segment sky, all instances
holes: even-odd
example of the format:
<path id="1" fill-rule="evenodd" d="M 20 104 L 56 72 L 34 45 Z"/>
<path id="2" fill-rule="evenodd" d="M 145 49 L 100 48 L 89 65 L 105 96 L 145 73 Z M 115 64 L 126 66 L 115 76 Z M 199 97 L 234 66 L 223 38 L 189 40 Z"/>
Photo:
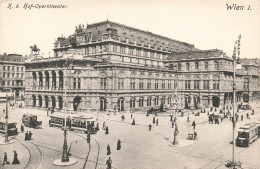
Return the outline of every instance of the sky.
<path id="1" fill-rule="evenodd" d="M 90 0 L 32 0 L 0 0 L 0 54 L 7 53 L 13 53 L 25 55 L 29 55 L 31 51 L 29 47 L 35 44 L 41 49 L 40 53 L 45 57 L 52 56 L 55 39 L 63 34 L 66 38 L 75 32 L 75 26 L 81 24 L 85 25 L 108 20 L 143 30 L 195 45 L 195 47 L 202 50 L 217 49 L 223 50 L 227 55 L 232 56 L 235 41 L 238 39 L 239 34 L 241 34 L 241 58 L 260 58 L 260 0 L 235 0 L 172 0 Z M 47 8 L 43 9 L 31 8 L 33 9 L 25 9 L 26 4 L 43 5 L 47 5 L 51 4 L 58 5 L 67 5 L 62 9 Z M 244 6 L 243 10 L 227 10 L 227 5 Z M 10 10 L 10 3 L 12 7 Z"/>

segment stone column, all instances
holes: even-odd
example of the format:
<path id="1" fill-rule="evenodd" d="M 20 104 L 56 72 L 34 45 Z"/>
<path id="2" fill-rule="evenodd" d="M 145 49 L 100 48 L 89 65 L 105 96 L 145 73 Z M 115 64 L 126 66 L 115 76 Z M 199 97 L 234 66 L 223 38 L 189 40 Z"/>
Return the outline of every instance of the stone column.
<path id="1" fill-rule="evenodd" d="M 44 72 L 43 74 L 42 85 L 42 89 L 44 89 L 45 91 L 46 87 L 46 83 L 45 85 L 46 81 L 46 78 Z"/>
<path id="2" fill-rule="evenodd" d="M 40 107 L 39 103 L 39 99 L 36 95 L 36 102 L 35 107 Z"/>
<path id="3" fill-rule="evenodd" d="M 220 93 L 219 97 L 220 99 L 220 104 L 219 106 L 221 109 L 224 105 L 225 93 Z"/>
<path id="4" fill-rule="evenodd" d="M 55 97 L 56 105 L 55 110 L 60 110 L 59 101 L 58 97 Z"/>
<path id="5" fill-rule="evenodd" d="M 189 97 L 191 98 L 190 103 L 190 107 L 189 105 L 190 109 L 194 109 L 194 96 L 192 95 Z"/>
<path id="6" fill-rule="evenodd" d="M 45 108 L 46 108 L 46 102 L 44 97 L 42 97 L 42 107 Z"/>
<path id="7" fill-rule="evenodd" d="M 52 90 L 53 89 L 52 84 L 52 74 L 50 70 L 49 73 L 49 90 Z"/>

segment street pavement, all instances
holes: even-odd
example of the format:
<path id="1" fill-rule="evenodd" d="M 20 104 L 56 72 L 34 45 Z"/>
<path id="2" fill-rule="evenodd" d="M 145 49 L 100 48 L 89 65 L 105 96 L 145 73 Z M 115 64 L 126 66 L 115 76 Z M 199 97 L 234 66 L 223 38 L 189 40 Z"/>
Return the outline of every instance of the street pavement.
<path id="1" fill-rule="evenodd" d="M 6 169 L 21 168 L 37 168 L 41 169 L 52 168 L 50 169 L 63 168 L 91 168 L 106 169 L 107 151 L 107 145 L 110 145 L 111 151 L 112 167 L 119 169 L 170 169 L 174 168 L 181 169 L 199 169 L 224 168 L 227 161 L 232 159 L 232 124 L 229 119 L 225 119 L 219 124 L 209 124 L 207 113 L 201 113 L 200 116 L 194 116 L 191 111 L 182 117 L 178 113 L 177 117 L 178 131 L 178 145 L 172 145 L 174 134 L 174 128 L 171 127 L 170 117 L 171 111 L 158 114 L 158 126 L 152 123 L 153 115 L 146 116 L 146 112 L 135 112 L 131 114 L 135 120 L 136 125 L 131 125 L 132 121 L 130 112 L 105 113 L 103 112 L 86 112 L 90 115 L 98 119 L 100 130 L 97 134 L 91 135 L 91 141 L 90 146 L 86 140 L 86 134 L 78 133 L 69 131 L 67 137 L 68 147 L 72 144 L 70 152 L 72 157 L 77 159 L 77 163 L 71 166 L 62 167 L 53 165 L 53 161 L 62 157 L 62 149 L 64 138 L 64 133 L 61 129 L 49 127 L 48 123 L 49 119 L 45 110 L 41 109 L 25 108 L 21 109 L 15 108 L 10 108 L 9 115 L 11 120 L 17 122 L 17 126 L 20 130 L 22 115 L 26 113 L 38 115 L 38 119 L 43 121 L 42 129 L 36 129 L 25 127 L 25 131 L 30 131 L 33 133 L 31 141 L 24 141 L 24 133 L 19 133 L 15 139 L 15 143 L 8 145 L 0 145 L 0 166 Z M 243 168 L 260 168 L 260 163 L 258 159 L 260 156 L 260 143 L 259 139 L 247 148 L 243 148 L 235 147 L 235 159 L 241 162 Z M 240 115 L 244 113 L 244 121 L 237 121 L 236 129 L 245 124 L 253 121 L 260 120 L 260 109 L 255 109 L 255 115 L 250 116 L 250 119 L 246 119 L 246 113 L 250 111 L 240 111 Z M 3 159 L 3 152 L 7 152 L 9 161 L 12 162 L 13 156 L 12 150 L 16 150 L 21 164 L 17 165 L 7 165 L 1 166 Z M 194 131 L 191 125 L 194 120 L 196 123 L 196 131 L 198 134 L 198 140 L 187 140 L 188 134 Z M 104 121 L 109 129 L 109 134 L 105 134 L 105 130 L 102 130 L 102 125 Z M 121 150 L 116 150 L 117 140 L 121 139 Z M 148 124 L 152 124 L 152 130 L 148 130 Z M 121 115 L 125 115 L 125 120 L 121 121 Z M 189 115 L 190 122 L 186 122 Z M 3 113 L 0 118 L 4 118 Z M 56 111 L 55 114 L 60 114 Z M 83 112 L 77 113 L 82 114 Z"/>

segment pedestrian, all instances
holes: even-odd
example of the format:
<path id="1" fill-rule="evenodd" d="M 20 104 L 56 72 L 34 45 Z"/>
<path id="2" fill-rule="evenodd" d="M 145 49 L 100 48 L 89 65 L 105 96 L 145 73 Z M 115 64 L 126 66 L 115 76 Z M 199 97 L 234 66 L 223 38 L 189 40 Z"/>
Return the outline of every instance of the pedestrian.
<path id="1" fill-rule="evenodd" d="M 4 152 L 4 160 L 2 165 L 9 164 L 11 163 L 8 161 L 6 152 Z"/>
<path id="2" fill-rule="evenodd" d="M 109 134 L 109 130 L 107 125 L 106 127 L 106 131 L 105 134 Z"/>
<path id="3" fill-rule="evenodd" d="M 107 166 L 107 169 L 111 169 L 112 167 L 112 161 L 110 157 L 109 158 L 106 162 Z"/>
<path id="4" fill-rule="evenodd" d="M 132 116 L 133 116 L 131 111 L 131 118 L 132 120 Z"/>
<path id="5" fill-rule="evenodd" d="M 103 124 L 103 125 L 102 129 L 105 130 L 106 129 L 106 125 L 104 121 Z"/>
<path id="6" fill-rule="evenodd" d="M 243 121 L 243 113 L 241 116 L 241 121 Z"/>
<path id="7" fill-rule="evenodd" d="M 47 118 L 49 115 L 49 107 L 47 110 Z"/>
<path id="8" fill-rule="evenodd" d="M 133 125 L 135 125 L 135 119 L 133 119 L 132 124 Z"/>
<path id="9" fill-rule="evenodd" d="M 21 131 L 23 134 L 24 130 L 24 127 L 21 123 Z"/>
<path id="10" fill-rule="evenodd" d="M 27 132 L 29 131 L 25 132 L 25 141 L 29 140 L 29 132 Z"/>
<path id="11" fill-rule="evenodd" d="M 99 131 L 99 123 L 97 123 L 96 130 Z"/>
<path id="12" fill-rule="evenodd" d="M 109 144 L 108 143 L 107 150 L 107 155 L 110 155 L 111 153 Z"/>
<path id="13" fill-rule="evenodd" d="M 153 125 L 149 124 L 149 131 L 151 131 L 152 126 Z"/>
<path id="14" fill-rule="evenodd" d="M 172 122 L 173 119 L 173 115 L 170 115 L 170 121 Z"/>
<path id="15" fill-rule="evenodd" d="M 155 115 L 153 118 L 153 124 L 155 124 Z"/>
<path id="16" fill-rule="evenodd" d="M 236 121 L 238 121 L 239 115 L 236 115 Z"/>
<path id="17" fill-rule="evenodd" d="M 254 109 L 252 109 L 252 111 L 251 115 L 254 115 Z"/>
<path id="18" fill-rule="evenodd" d="M 16 151 L 14 150 L 13 149 L 14 154 L 14 158 L 12 164 L 20 164 L 20 161 L 18 159 L 18 155 Z"/>
<path id="19" fill-rule="evenodd" d="M 249 114 L 248 112 L 247 115 L 247 119 L 250 119 Z"/>
<path id="20" fill-rule="evenodd" d="M 187 120 L 187 122 L 190 122 L 189 117 L 188 115 Z"/>
<path id="21" fill-rule="evenodd" d="M 117 146 L 117 150 L 120 150 L 121 148 L 121 142 L 118 138 Z"/>
<path id="22" fill-rule="evenodd" d="M 158 117 L 156 120 L 156 125 L 158 125 Z"/>
<path id="23" fill-rule="evenodd" d="M 32 134 L 30 130 L 28 136 L 29 136 L 29 140 L 31 140 Z"/>
<path id="24" fill-rule="evenodd" d="M 197 139 L 197 134 L 195 130 L 194 133 L 194 139 L 193 137 L 194 140 Z"/>
<path id="25" fill-rule="evenodd" d="M 149 117 L 149 110 L 147 110 L 147 112 L 146 116 Z"/>
<path id="26" fill-rule="evenodd" d="M 172 121 L 172 129 L 174 126 L 174 121 Z"/>
<path id="27" fill-rule="evenodd" d="M 194 120 L 192 124 L 192 125 L 195 131 L 196 124 Z"/>

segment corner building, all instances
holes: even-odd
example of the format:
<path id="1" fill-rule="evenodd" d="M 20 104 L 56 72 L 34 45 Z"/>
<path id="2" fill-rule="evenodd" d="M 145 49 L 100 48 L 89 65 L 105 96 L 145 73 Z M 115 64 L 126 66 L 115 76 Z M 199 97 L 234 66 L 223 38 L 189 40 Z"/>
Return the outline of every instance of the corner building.
<path id="1" fill-rule="evenodd" d="M 108 21 L 98 23 L 85 26 L 83 25 L 76 26 L 75 33 L 67 38 L 63 37 L 56 38 L 54 52 L 55 56 L 50 58 L 43 58 L 31 60 L 26 62 L 26 105 L 34 107 L 39 107 L 44 108 L 51 107 L 57 110 L 64 109 L 65 103 L 65 87 L 67 95 L 66 103 L 68 109 L 74 111 L 88 110 L 93 109 L 103 111 L 107 109 L 117 109 L 121 111 L 132 109 L 144 109 L 152 107 L 159 107 L 162 102 L 166 107 L 175 102 L 176 88 L 174 70 L 165 65 L 165 61 L 168 56 L 173 53 L 199 51 L 193 45 L 175 40 L 120 24 Z M 178 96 L 179 101 L 183 99 Z"/>

